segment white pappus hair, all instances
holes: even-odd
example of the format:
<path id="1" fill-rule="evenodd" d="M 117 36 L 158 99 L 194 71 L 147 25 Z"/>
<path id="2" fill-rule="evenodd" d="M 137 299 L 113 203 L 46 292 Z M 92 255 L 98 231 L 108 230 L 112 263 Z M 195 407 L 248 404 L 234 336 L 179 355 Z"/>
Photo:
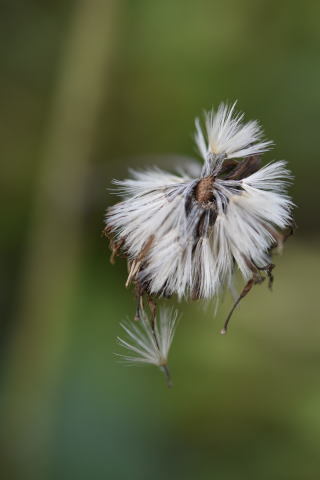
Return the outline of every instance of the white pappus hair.
<path id="1" fill-rule="evenodd" d="M 118 336 L 118 344 L 129 351 L 131 355 L 119 355 L 124 361 L 131 365 L 138 364 L 149 364 L 157 366 L 164 372 L 169 386 L 171 386 L 171 380 L 168 365 L 168 357 L 175 331 L 178 317 L 177 311 L 166 309 L 161 309 L 158 321 L 150 322 L 145 313 L 140 316 L 139 322 L 130 322 L 121 325 L 127 336 L 127 340 Z"/>
<path id="2" fill-rule="evenodd" d="M 239 269 L 246 283 L 244 288 L 229 315 L 222 333 L 225 333 L 232 311 L 253 286 L 268 276 L 270 285 L 273 279 L 272 273 L 271 252 L 275 246 L 281 247 L 293 223 L 291 212 L 294 205 L 286 192 L 291 176 L 283 160 L 261 166 L 261 154 L 270 148 L 273 142 L 262 140 L 262 130 L 257 121 L 243 122 L 244 114 L 235 114 L 235 103 L 230 107 L 222 103 L 216 110 L 205 114 L 206 136 L 201 129 L 200 122 L 196 120 L 196 143 L 203 159 L 203 165 L 193 160 L 174 174 L 155 168 L 144 171 L 131 171 L 132 178 L 121 181 L 114 181 L 118 192 L 125 199 L 107 210 L 105 232 L 110 237 L 114 255 L 120 252 L 127 257 L 129 265 L 127 284 L 134 283 L 139 304 L 143 295 L 153 299 L 175 295 L 180 299 L 210 299 L 217 296 L 226 288 L 231 288 L 234 272 Z"/>
<path id="3" fill-rule="evenodd" d="M 273 141 L 261 141 L 263 134 L 261 127 L 257 121 L 250 121 L 247 123 L 243 123 L 244 113 L 234 114 L 236 102 L 231 106 L 221 103 L 216 113 L 214 110 L 205 113 L 205 120 L 207 139 L 207 143 L 204 137 L 200 124 L 199 119 L 196 119 L 196 129 L 195 140 L 200 153 L 207 163 L 208 153 L 226 155 L 227 158 L 239 158 L 263 153 L 273 146 Z"/>

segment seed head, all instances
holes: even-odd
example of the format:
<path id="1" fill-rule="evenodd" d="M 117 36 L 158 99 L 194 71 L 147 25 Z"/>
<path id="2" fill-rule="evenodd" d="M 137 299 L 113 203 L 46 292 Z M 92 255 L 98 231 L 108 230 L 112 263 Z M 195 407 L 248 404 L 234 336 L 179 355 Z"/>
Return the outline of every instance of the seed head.
<path id="1" fill-rule="evenodd" d="M 175 295 L 180 299 L 206 299 L 217 298 L 227 288 L 234 292 L 233 281 L 236 270 L 240 271 L 245 282 L 243 290 L 235 301 L 222 332 L 226 333 L 231 314 L 253 285 L 261 283 L 267 277 L 271 287 L 273 280 L 271 256 L 274 247 L 281 249 L 284 241 L 292 230 L 292 212 L 293 204 L 286 192 L 292 178 L 285 161 L 278 161 L 262 166 L 261 154 L 272 147 L 272 142 L 263 139 L 263 131 L 257 121 L 244 122 L 244 115 L 235 111 L 235 103 L 231 106 L 222 103 L 217 110 L 205 113 L 205 134 L 197 118 L 195 140 L 202 158 L 202 164 L 192 160 L 174 173 L 154 168 L 143 171 L 131 171 L 131 179 L 113 182 L 124 199 L 109 209 L 106 216 L 106 231 L 111 240 L 113 255 L 121 254 L 128 259 L 129 273 L 126 285 L 134 284 L 138 302 L 136 318 L 142 318 L 141 325 L 123 326 L 130 338 L 135 342 L 135 346 L 119 338 L 119 343 L 137 354 L 131 361 L 166 366 L 166 361 L 173 334 L 175 321 L 169 321 L 168 313 L 161 313 L 159 324 L 152 329 L 147 321 L 143 306 L 143 297 L 148 299 L 154 321 L 156 298 Z"/>

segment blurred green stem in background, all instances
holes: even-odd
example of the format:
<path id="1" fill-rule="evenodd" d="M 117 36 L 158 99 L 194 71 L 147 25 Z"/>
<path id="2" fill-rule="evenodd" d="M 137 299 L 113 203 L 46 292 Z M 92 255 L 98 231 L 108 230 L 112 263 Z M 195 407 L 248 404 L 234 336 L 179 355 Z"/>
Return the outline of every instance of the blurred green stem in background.
<path id="1" fill-rule="evenodd" d="M 68 317 L 71 310 L 73 294 L 79 269 L 83 223 L 81 215 L 90 160 L 95 140 L 96 123 L 99 118 L 103 98 L 108 91 L 108 79 L 116 30 L 119 1 L 93 0 L 82 0 L 75 3 L 70 29 L 58 76 L 56 91 L 53 96 L 51 117 L 49 121 L 35 201 L 35 209 L 28 252 L 21 285 L 17 331 L 12 343 L 7 378 L 6 428 L 9 449 L 19 441 L 26 457 L 18 460 L 25 478 L 43 478 L 43 471 L 48 461 L 50 434 L 54 420 L 57 386 L 61 376 L 62 362 L 68 335 Z M 26 451 L 31 437 L 33 446 L 32 452 Z M 36 461 L 30 461 L 30 455 L 35 456 Z"/>

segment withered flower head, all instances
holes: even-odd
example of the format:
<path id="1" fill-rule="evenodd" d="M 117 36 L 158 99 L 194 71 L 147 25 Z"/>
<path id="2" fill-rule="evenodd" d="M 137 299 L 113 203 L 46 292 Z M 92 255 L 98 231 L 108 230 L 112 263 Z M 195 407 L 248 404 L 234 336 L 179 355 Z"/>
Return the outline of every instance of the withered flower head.
<path id="1" fill-rule="evenodd" d="M 222 293 L 225 288 L 231 288 L 234 274 L 239 269 L 246 283 L 231 311 L 222 333 L 225 333 L 232 311 L 253 286 L 268 277 L 271 286 L 273 265 L 271 259 L 271 252 L 274 247 L 281 248 L 293 223 L 291 213 L 293 204 L 285 192 L 291 177 L 284 161 L 273 162 L 265 166 L 261 166 L 261 154 L 271 147 L 272 142 L 262 140 L 263 131 L 256 120 L 244 124 L 243 115 L 234 113 L 235 105 L 229 106 L 221 104 L 217 111 L 206 112 L 205 119 L 206 134 L 204 134 L 197 118 L 195 140 L 203 160 L 202 164 L 188 161 L 185 166 L 176 173 L 171 173 L 155 168 L 144 171 L 131 171 L 132 178 L 114 182 L 125 199 L 109 209 L 106 216 L 106 232 L 111 239 L 113 254 L 123 254 L 129 261 L 129 273 L 126 285 L 134 283 L 138 298 L 138 311 L 142 304 L 141 299 L 144 294 L 154 302 L 155 298 L 177 295 L 179 299 L 210 299 Z"/>

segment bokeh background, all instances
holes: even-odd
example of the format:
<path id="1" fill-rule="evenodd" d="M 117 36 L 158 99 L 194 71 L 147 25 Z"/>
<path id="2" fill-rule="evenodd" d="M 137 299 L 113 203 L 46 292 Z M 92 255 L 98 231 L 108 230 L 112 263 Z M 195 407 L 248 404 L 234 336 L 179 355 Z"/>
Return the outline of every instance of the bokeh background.
<path id="1" fill-rule="evenodd" d="M 2 300 L 0 366 L 1 478 L 5 480 L 106 479 L 115 480 L 134 479 L 319 479 L 320 466 L 320 398 L 319 251 L 318 192 L 319 164 L 320 60 L 319 2 L 286 0 L 113 0 L 5 0 L 1 2 L 0 29 L 1 74 L 0 81 L 0 121 L 2 217 L 1 242 L 3 261 L 0 295 Z M 168 391 L 160 374 L 155 368 L 124 368 L 115 361 L 116 337 L 120 332 L 119 321 L 134 313 L 133 293 L 125 289 L 126 267 L 123 260 L 111 267 L 107 242 L 101 236 L 105 208 L 116 200 L 106 191 L 112 179 L 125 177 L 129 168 L 155 163 L 170 169 L 177 154 L 192 156 L 196 153 L 192 138 L 194 117 L 222 100 L 237 100 L 248 118 L 258 118 L 277 146 L 264 159 L 287 159 L 297 180 L 291 192 L 297 205 L 296 217 L 299 228 L 278 260 L 273 294 L 264 285 L 255 288 L 234 316 L 230 333 L 222 338 L 218 333 L 232 300 L 226 295 L 217 316 L 194 303 L 181 306 L 183 312 L 170 357 L 174 388 Z"/>

